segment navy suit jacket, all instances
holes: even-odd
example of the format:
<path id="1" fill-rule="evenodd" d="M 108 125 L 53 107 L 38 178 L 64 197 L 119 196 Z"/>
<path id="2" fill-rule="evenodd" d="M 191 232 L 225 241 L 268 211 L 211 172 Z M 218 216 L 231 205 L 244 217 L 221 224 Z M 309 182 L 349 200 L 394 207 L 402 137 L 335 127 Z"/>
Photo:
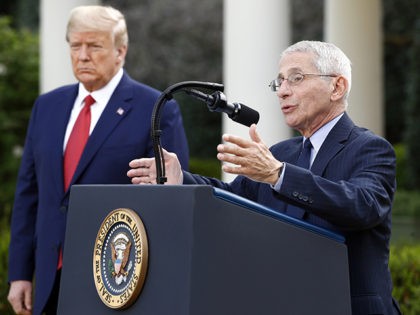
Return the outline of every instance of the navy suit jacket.
<path id="1" fill-rule="evenodd" d="M 274 191 L 269 185 L 256 182 L 239 175 L 233 182 L 228 184 L 217 180 L 184 172 L 184 184 L 209 184 L 232 192 L 284 213 L 288 202 L 305 209 L 302 219 L 311 223 L 340 233 L 345 236 L 348 252 L 352 307 L 353 314 L 398 314 L 397 308 L 391 296 L 392 282 L 388 266 L 389 252 L 389 244 L 391 233 L 391 210 L 393 197 L 396 186 L 395 179 L 396 164 L 394 150 L 387 141 L 365 129 L 355 126 L 345 113 L 331 131 L 320 148 L 310 170 L 303 169 L 292 165 L 297 161 L 302 145 L 302 137 L 297 137 L 275 144 L 271 149 L 275 158 L 286 163 L 283 182 L 279 192 Z"/>
<path id="2" fill-rule="evenodd" d="M 10 249 L 9 254 L 9 281 L 18 280 L 32 280 L 35 270 L 35 297 L 33 314 L 40 314 L 50 295 L 56 273 L 59 249 L 63 247 L 66 223 L 66 215 L 69 198 L 69 191 L 63 191 L 63 144 L 66 128 L 73 105 L 78 92 L 78 85 L 74 84 L 60 88 L 40 96 L 35 102 L 29 124 L 18 179 L 12 216 Z M 131 184 L 126 174 L 129 169 L 128 163 L 135 158 L 154 156 L 151 138 L 151 117 L 154 105 L 160 93 L 156 90 L 133 80 L 125 73 L 115 90 L 89 138 L 71 184 Z M 188 167 L 189 152 L 179 107 L 174 100 L 166 104 L 162 111 L 160 126 L 162 130 L 162 146 L 176 152 L 184 167 Z"/>

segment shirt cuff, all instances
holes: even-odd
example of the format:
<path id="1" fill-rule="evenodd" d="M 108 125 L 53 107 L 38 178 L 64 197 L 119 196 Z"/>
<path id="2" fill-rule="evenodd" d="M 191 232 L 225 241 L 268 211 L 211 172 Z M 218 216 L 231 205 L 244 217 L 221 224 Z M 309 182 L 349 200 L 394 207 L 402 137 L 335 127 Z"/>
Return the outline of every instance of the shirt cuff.
<path id="1" fill-rule="evenodd" d="M 279 175 L 279 178 L 275 185 L 270 185 L 272 189 L 276 191 L 276 192 L 280 192 L 281 187 L 283 182 L 284 174 L 286 166 L 286 163 L 283 162 L 283 166 Z"/>

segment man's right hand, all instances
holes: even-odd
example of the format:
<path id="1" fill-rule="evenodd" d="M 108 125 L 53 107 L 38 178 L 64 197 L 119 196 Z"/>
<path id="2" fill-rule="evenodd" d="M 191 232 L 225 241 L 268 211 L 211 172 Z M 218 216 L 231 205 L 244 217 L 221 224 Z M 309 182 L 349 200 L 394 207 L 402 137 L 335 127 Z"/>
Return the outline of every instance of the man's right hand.
<path id="1" fill-rule="evenodd" d="M 157 175 L 155 162 L 155 158 L 142 158 L 133 160 L 128 164 L 131 169 L 127 172 L 127 176 L 131 178 L 131 182 L 134 184 L 156 184 L 156 177 Z M 181 185 L 183 181 L 183 175 L 180 163 L 178 159 L 176 154 L 169 152 L 162 148 L 163 156 L 165 163 L 165 175 L 167 178 L 167 182 L 164 184 L 171 185 Z"/>
<path id="2" fill-rule="evenodd" d="M 9 303 L 11 304 L 15 313 L 19 315 L 32 315 L 32 282 L 23 280 L 19 280 L 17 281 L 12 281 L 10 287 L 8 298 Z"/>

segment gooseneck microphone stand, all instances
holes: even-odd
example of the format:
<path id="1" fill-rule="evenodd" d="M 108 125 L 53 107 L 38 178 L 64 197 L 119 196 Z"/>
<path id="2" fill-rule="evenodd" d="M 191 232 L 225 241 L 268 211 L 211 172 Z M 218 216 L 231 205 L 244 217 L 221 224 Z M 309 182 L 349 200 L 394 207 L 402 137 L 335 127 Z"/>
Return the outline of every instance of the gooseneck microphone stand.
<path id="1" fill-rule="evenodd" d="M 178 92 L 183 91 L 189 94 L 190 90 L 194 88 L 200 89 L 204 89 L 223 92 L 224 86 L 221 84 L 209 82 L 191 81 L 185 81 L 173 85 L 164 90 L 159 97 L 155 103 L 152 115 L 151 128 L 151 134 L 153 145 L 154 152 L 155 156 L 156 172 L 156 180 L 157 184 L 164 184 L 167 180 L 165 172 L 165 162 L 163 157 L 163 153 L 161 144 L 160 139 L 162 132 L 160 128 L 161 110 L 166 103 L 168 101 L 172 99 L 174 94 Z"/>

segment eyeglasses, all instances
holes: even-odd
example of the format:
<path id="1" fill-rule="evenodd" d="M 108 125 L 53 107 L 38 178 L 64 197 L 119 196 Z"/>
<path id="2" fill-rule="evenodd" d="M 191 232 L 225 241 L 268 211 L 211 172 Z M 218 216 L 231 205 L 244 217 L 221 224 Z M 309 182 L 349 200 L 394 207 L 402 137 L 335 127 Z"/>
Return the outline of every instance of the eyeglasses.
<path id="1" fill-rule="evenodd" d="M 299 84 L 304 80 L 306 76 L 310 76 L 331 77 L 335 77 L 338 75 L 330 74 L 322 74 L 304 73 L 306 74 L 298 73 L 292 73 L 286 78 L 282 78 L 280 77 L 275 79 L 270 82 L 269 86 L 273 92 L 276 92 L 280 87 L 282 83 L 286 80 L 288 81 L 289 85 L 294 86 L 298 85 Z"/>

